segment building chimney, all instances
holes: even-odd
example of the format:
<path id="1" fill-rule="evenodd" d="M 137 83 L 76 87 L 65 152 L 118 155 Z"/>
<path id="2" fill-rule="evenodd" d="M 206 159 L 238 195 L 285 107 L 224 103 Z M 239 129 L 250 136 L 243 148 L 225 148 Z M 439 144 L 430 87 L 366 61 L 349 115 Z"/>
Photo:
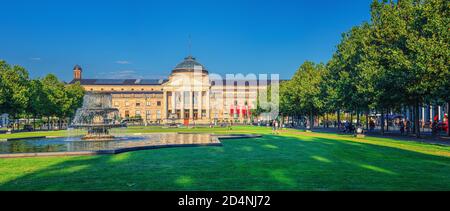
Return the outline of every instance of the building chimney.
<path id="1" fill-rule="evenodd" d="M 81 80 L 82 78 L 82 69 L 79 65 L 75 65 L 74 70 L 73 68 L 74 78 L 76 80 Z"/>

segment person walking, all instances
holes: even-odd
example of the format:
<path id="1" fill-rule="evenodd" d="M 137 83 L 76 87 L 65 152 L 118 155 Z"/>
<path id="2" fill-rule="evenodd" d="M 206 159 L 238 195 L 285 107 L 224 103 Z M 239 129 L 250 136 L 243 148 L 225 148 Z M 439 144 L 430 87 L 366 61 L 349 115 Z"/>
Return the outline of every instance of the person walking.
<path id="1" fill-rule="evenodd" d="M 275 130 L 275 134 L 279 134 L 279 123 L 276 119 L 275 121 L 275 125 L 274 126 Z"/>
<path id="2" fill-rule="evenodd" d="M 432 135 L 435 136 L 439 134 L 438 122 L 436 118 L 435 118 L 432 123 L 431 126 L 432 131 Z"/>
<path id="3" fill-rule="evenodd" d="M 406 133 L 408 136 L 411 131 L 411 122 L 408 120 L 407 119 L 405 125 L 406 129 Z"/>
<path id="4" fill-rule="evenodd" d="M 272 120 L 271 124 L 272 130 L 272 134 L 275 134 L 275 129 L 276 131 L 275 124 L 275 120 Z"/>
<path id="5" fill-rule="evenodd" d="M 371 119 L 369 123 L 370 131 L 373 132 L 375 128 L 375 122 L 372 120 Z"/>
<path id="6" fill-rule="evenodd" d="M 405 124 L 403 120 L 400 120 L 399 125 L 399 127 L 401 135 L 404 135 L 405 131 Z"/>

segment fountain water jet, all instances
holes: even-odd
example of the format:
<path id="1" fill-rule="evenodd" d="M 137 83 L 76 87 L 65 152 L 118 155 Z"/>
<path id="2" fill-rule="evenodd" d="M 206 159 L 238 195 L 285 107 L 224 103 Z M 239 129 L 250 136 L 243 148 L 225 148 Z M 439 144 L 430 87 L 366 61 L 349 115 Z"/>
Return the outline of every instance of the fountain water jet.
<path id="1" fill-rule="evenodd" d="M 109 130 L 113 128 L 124 127 L 125 125 L 120 123 L 119 118 L 120 120 L 119 110 L 115 108 L 112 108 L 112 98 L 111 94 L 105 93 L 100 93 L 90 92 L 84 96 L 83 102 L 83 106 L 77 110 L 74 120 L 72 122 L 71 127 L 79 129 L 86 129 L 89 133 L 82 138 L 84 140 L 97 141 L 114 140 L 114 136 L 109 134 Z"/>

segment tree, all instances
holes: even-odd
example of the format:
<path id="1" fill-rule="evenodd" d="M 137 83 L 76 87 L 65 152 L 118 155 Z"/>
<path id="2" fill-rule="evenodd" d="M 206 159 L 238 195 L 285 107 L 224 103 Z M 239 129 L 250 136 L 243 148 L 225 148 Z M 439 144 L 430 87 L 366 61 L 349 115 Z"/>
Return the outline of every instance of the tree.
<path id="1" fill-rule="evenodd" d="M 6 85 L 3 80 L 3 75 L 6 70 L 7 66 L 5 61 L 0 60 L 0 96 L 0 115 L 7 111 L 4 108 L 6 101 L 6 94 L 7 90 L 6 89 Z"/>
<path id="2" fill-rule="evenodd" d="M 48 103 L 44 110 L 42 111 L 45 116 L 47 116 L 48 126 L 49 131 L 51 128 L 50 124 L 51 126 L 50 118 L 53 117 L 59 117 L 63 116 L 64 112 L 64 103 L 66 98 L 65 95 L 64 88 L 64 84 L 58 80 L 56 76 L 52 74 L 48 74 L 48 75 L 44 77 L 41 81 L 43 86 L 43 91 L 47 97 L 48 101 Z"/>
<path id="3" fill-rule="evenodd" d="M 436 104 L 450 103 L 450 72 L 449 68 L 450 56 L 450 32 L 448 28 L 450 24 L 450 2 L 442 0 L 428 0 L 420 4 L 414 4 L 415 12 L 414 10 L 415 18 L 410 23 L 412 29 L 408 41 L 408 45 L 412 52 L 411 56 L 414 63 L 415 74 L 423 73 L 422 77 L 426 77 L 425 84 L 421 84 L 411 87 L 413 93 L 418 92 L 416 89 L 421 89 L 427 86 L 430 95 L 424 101 Z M 450 137 L 450 130 L 448 134 Z"/>
<path id="4" fill-rule="evenodd" d="M 49 105 L 49 101 L 48 97 L 44 91 L 43 86 L 43 85 L 40 79 L 30 80 L 30 82 L 29 102 L 27 112 L 32 115 L 34 120 L 33 123 L 33 128 L 36 128 L 35 121 L 37 117 L 41 117 L 44 115 L 48 105 Z"/>
<path id="5" fill-rule="evenodd" d="M 368 23 L 364 23 L 360 26 L 353 27 L 349 32 L 343 34 L 341 42 L 337 47 L 337 51 L 333 56 L 327 67 L 330 71 L 330 81 L 328 89 L 330 98 L 330 106 L 334 106 L 352 112 L 356 112 L 359 124 L 359 114 L 364 111 L 366 115 L 366 120 L 370 110 L 375 108 L 376 104 L 376 96 L 380 92 L 375 87 L 374 81 L 378 71 L 377 63 L 373 62 L 374 47 L 371 43 L 371 28 Z"/>
<path id="6" fill-rule="evenodd" d="M 85 90 L 84 89 L 80 84 L 81 83 L 77 82 L 74 84 L 70 84 L 65 86 L 64 88 L 65 96 L 65 100 L 63 108 L 62 116 L 63 118 L 68 117 L 72 118 L 75 114 L 76 110 L 82 106 L 83 102 L 83 98 L 85 94 Z"/>
<path id="7" fill-rule="evenodd" d="M 391 1 L 385 1 L 381 2 L 375 1 L 372 5 L 372 22 L 374 30 L 373 36 L 378 52 L 378 61 L 383 72 L 378 80 L 381 88 L 387 88 L 387 90 L 401 90 L 403 94 L 396 92 L 393 96 L 385 95 L 379 97 L 384 98 L 390 98 L 395 97 L 396 102 L 402 102 L 414 105 L 415 115 L 415 130 L 417 137 L 420 137 L 419 122 L 419 106 L 425 103 L 431 103 L 438 98 L 448 98 L 448 88 L 444 88 L 448 83 L 448 64 L 450 57 L 449 50 L 449 34 L 448 30 L 449 20 L 449 5 L 448 1 L 438 0 L 402 0 L 397 2 Z"/>
<path id="8" fill-rule="evenodd" d="M 0 85 L 0 90 L 2 97 L 0 97 L 0 113 L 7 113 L 13 118 L 11 119 L 16 119 L 20 114 L 24 113 L 28 105 L 29 95 L 28 97 L 29 87 L 29 79 L 28 72 L 22 67 L 16 65 L 12 67 L 4 61 L 0 61 L 0 80 L 2 81 Z M 14 124 L 13 129 L 14 131 Z"/>
<path id="9" fill-rule="evenodd" d="M 314 128 L 314 116 L 322 114 L 324 110 L 325 102 L 322 94 L 322 84 L 325 83 L 324 78 L 327 74 L 326 75 L 327 70 L 323 64 L 316 64 L 312 62 L 306 61 L 300 67 L 293 77 L 291 82 L 293 86 L 292 85 L 292 89 L 295 94 L 293 97 L 296 101 L 291 103 L 293 103 L 300 108 L 300 112 L 309 114 L 310 129 Z"/>

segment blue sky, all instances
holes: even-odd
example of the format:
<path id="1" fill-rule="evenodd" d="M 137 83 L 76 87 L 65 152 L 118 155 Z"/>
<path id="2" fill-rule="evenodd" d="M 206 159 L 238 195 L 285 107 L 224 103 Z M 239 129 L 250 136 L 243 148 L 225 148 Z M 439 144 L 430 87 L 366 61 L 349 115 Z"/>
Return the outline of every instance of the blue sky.
<path id="1" fill-rule="evenodd" d="M 26 67 L 32 77 L 40 77 L 52 72 L 62 79 L 68 81 L 72 80 L 72 69 L 75 64 L 83 66 L 83 78 L 166 78 L 172 69 L 189 53 L 188 42 L 190 35 L 192 42 L 191 53 L 212 72 L 222 74 L 231 73 L 279 73 L 281 79 L 289 79 L 304 61 L 326 62 L 331 56 L 340 39 L 342 33 L 354 26 L 370 19 L 369 13 L 371 0 L 324 0 L 320 1 L 256 0 L 233 0 L 221 1 L 217 0 L 201 1 L 197 0 L 123 1 L 48 1 L 0 0 L 1 9 L 0 58 L 12 64 L 18 64 Z"/>

